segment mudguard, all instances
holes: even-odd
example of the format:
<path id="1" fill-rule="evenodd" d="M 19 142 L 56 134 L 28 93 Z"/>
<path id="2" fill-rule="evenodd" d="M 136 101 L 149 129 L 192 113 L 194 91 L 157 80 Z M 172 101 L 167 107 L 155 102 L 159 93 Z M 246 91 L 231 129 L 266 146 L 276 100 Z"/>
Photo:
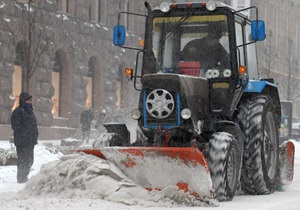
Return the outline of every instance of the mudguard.
<path id="1" fill-rule="evenodd" d="M 294 163 L 295 147 L 293 141 L 289 140 L 288 141 L 284 141 L 280 146 L 280 152 L 279 157 L 280 163 L 279 161 L 280 166 L 279 171 L 279 176 L 278 183 L 280 186 L 289 185 L 293 181 L 294 169 Z"/>

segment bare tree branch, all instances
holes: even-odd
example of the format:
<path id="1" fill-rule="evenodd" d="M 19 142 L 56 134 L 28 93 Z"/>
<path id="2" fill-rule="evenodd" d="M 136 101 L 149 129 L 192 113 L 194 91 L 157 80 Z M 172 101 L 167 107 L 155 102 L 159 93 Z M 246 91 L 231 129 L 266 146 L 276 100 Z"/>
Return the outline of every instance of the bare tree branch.
<path id="1" fill-rule="evenodd" d="M 15 23 L 20 25 L 16 27 L 15 25 L 8 20 L 4 21 L 6 26 L 8 30 L 12 36 L 12 44 L 16 47 L 20 41 L 21 43 L 21 47 L 22 48 L 18 49 L 22 55 L 22 60 L 21 65 L 24 75 L 24 81 L 25 83 L 23 88 L 27 91 L 29 90 L 29 84 L 31 78 L 37 70 L 43 54 L 47 51 L 50 41 L 43 29 L 38 22 L 38 16 L 40 11 L 38 7 L 29 0 L 28 4 L 26 4 L 15 2 L 22 11 L 22 18 L 20 22 Z M 15 31 L 15 27 L 19 29 Z"/>

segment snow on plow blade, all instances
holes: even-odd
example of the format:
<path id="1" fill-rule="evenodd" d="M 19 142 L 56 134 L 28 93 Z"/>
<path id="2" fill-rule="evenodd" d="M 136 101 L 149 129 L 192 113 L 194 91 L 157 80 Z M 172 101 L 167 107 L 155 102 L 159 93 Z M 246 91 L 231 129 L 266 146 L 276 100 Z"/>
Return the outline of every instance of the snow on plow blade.
<path id="1" fill-rule="evenodd" d="M 294 159 L 295 147 L 293 142 L 289 140 L 284 142 L 280 145 L 280 151 L 279 158 L 280 162 L 279 179 L 279 184 L 280 186 L 292 184 L 290 183 L 293 181 L 294 167 Z"/>
<path id="2" fill-rule="evenodd" d="M 113 163 L 129 178 L 138 184 L 149 190 L 162 190 L 169 186 L 176 186 L 180 189 L 190 193 L 196 196 L 203 197 L 212 196 L 212 182 L 210 176 L 210 172 L 205 158 L 202 152 L 195 148 L 158 147 L 104 147 L 104 148 L 85 150 L 81 150 L 85 153 L 95 155 L 103 159 L 105 159 Z"/>

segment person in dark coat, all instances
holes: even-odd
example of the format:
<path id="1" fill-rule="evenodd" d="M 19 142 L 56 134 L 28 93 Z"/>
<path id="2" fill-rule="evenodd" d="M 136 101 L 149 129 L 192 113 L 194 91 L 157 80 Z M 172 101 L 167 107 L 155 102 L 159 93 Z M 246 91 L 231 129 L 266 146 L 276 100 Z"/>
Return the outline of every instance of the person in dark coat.
<path id="1" fill-rule="evenodd" d="M 19 99 L 19 105 L 13 112 L 11 118 L 11 126 L 13 130 L 14 139 L 14 143 L 16 147 L 17 153 L 17 183 L 23 183 L 27 182 L 29 173 L 31 168 L 34 161 L 34 147 L 37 143 L 38 135 L 38 130 L 36 118 L 33 111 L 32 104 L 32 96 L 25 92 L 21 92 Z"/>
<path id="2" fill-rule="evenodd" d="M 87 145 L 89 142 L 91 126 L 91 123 L 93 119 L 93 113 L 92 109 L 88 109 L 84 111 L 83 111 L 80 117 L 80 121 L 82 132 L 82 143 L 86 142 L 84 141 L 86 140 Z"/>
<path id="3" fill-rule="evenodd" d="M 224 48 L 220 42 L 222 35 L 222 28 L 220 24 L 215 23 L 211 23 L 208 27 L 208 34 L 206 37 L 199 39 L 195 39 L 187 43 L 184 48 L 182 52 L 182 59 L 185 61 L 200 61 L 201 65 L 201 69 L 205 69 L 206 70 L 212 68 L 216 68 L 219 64 L 223 67 L 230 68 L 230 63 L 229 54 Z"/>

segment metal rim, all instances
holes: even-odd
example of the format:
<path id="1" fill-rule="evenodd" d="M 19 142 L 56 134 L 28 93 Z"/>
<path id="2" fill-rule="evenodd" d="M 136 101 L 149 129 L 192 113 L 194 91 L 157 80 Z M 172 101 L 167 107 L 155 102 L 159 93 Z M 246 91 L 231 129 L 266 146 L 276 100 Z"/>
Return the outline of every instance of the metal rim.
<path id="1" fill-rule="evenodd" d="M 272 180 L 276 178 L 276 169 L 277 171 L 276 164 L 276 157 L 278 152 L 276 148 L 276 140 L 277 138 L 275 130 L 276 129 L 273 116 L 271 112 L 268 112 L 266 116 L 266 121 L 264 130 L 263 145 L 263 152 L 265 164 L 267 168 L 268 177 Z"/>
<path id="2" fill-rule="evenodd" d="M 228 158 L 227 169 L 227 179 L 228 187 L 232 190 L 234 189 L 235 185 L 235 179 L 237 171 L 235 166 L 236 162 L 236 152 L 235 154 L 234 149 L 236 148 L 232 147 Z"/>

